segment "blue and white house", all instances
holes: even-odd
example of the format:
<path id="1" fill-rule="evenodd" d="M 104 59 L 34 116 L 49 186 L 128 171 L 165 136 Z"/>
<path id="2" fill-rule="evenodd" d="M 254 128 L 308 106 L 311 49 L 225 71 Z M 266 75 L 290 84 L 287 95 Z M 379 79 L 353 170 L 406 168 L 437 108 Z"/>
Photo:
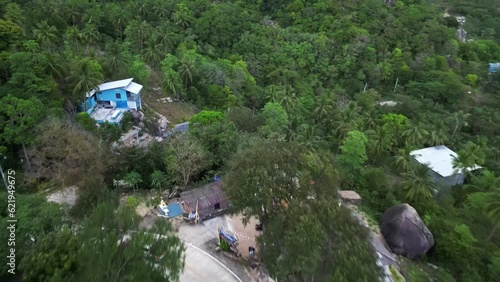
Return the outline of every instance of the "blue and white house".
<path id="1" fill-rule="evenodd" d="M 98 90 L 93 90 L 87 93 L 85 102 L 86 106 L 86 112 L 99 123 L 105 122 L 117 124 L 121 121 L 124 113 L 130 110 L 141 110 L 141 91 L 144 86 L 133 82 L 133 78 L 130 78 L 121 80 L 103 83 L 98 86 Z"/>

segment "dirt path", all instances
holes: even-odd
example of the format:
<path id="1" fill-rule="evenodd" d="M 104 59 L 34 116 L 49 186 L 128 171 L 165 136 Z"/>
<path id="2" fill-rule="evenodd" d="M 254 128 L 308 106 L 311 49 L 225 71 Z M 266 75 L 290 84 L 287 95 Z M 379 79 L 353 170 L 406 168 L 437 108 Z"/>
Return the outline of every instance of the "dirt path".
<path id="1" fill-rule="evenodd" d="M 257 245 L 256 241 L 256 237 L 263 233 L 255 230 L 255 225 L 259 223 L 256 218 L 252 217 L 249 222 L 245 227 L 242 221 L 243 217 L 240 215 L 235 215 L 227 218 L 232 227 L 235 234 L 238 238 L 238 243 L 237 250 L 241 253 L 243 258 L 248 259 L 249 254 L 248 249 L 251 246 L 256 248 L 256 253 L 258 253 Z"/>

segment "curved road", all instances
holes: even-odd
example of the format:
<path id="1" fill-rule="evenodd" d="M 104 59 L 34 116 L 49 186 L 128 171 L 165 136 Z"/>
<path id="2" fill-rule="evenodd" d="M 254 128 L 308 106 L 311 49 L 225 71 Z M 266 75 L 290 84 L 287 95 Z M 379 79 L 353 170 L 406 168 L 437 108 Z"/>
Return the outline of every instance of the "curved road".
<path id="1" fill-rule="evenodd" d="M 214 281 L 229 282 L 243 282 L 235 274 L 214 257 L 197 247 L 189 243 L 185 242 L 186 250 L 185 268 L 180 278 L 180 282 L 210 282 Z"/>

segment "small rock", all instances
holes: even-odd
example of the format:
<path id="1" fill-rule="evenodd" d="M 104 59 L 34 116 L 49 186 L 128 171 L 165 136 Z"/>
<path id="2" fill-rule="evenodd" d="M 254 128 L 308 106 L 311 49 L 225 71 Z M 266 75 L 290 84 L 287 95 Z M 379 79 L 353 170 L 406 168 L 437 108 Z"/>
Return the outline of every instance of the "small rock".
<path id="1" fill-rule="evenodd" d="M 144 128 L 145 127 L 144 122 L 140 121 L 142 122 L 139 122 L 139 126 L 140 128 Z"/>

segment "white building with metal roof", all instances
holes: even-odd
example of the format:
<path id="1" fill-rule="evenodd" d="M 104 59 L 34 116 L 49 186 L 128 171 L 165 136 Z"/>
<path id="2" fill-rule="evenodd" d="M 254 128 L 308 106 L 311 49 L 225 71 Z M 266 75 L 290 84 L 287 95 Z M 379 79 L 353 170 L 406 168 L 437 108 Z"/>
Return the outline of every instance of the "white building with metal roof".
<path id="1" fill-rule="evenodd" d="M 430 147 L 413 151 L 409 154 L 414 157 L 417 162 L 427 165 L 433 173 L 435 180 L 442 184 L 450 186 L 451 185 L 457 185 L 463 183 L 465 175 L 462 169 L 453 166 L 454 159 L 459 155 L 444 145 L 439 145 L 441 146 Z M 466 169 L 469 171 L 473 171 L 482 167 L 475 165 L 472 167 Z"/>

